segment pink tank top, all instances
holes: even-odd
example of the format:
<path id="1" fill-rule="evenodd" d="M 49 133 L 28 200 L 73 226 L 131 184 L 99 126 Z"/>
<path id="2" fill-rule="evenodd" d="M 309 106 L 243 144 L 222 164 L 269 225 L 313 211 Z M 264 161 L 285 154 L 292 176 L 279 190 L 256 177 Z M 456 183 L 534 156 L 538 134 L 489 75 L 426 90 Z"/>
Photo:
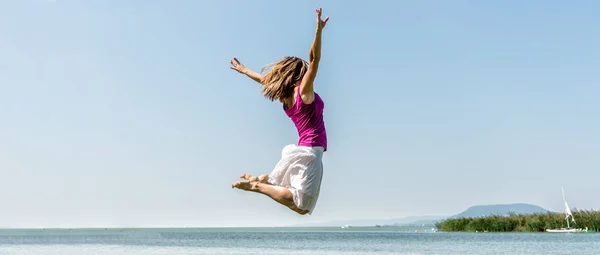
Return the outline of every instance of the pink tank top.
<path id="1" fill-rule="evenodd" d="M 284 105 L 284 110 L 288 117 L 290 117 L 297 129 L 299 137 L 298 146 L 307 146 L 311 147 L 322 146 L 326 152 L 327 148 L 327 138 L 325 126 L 323 118 L 324 103 L 320 97 L 315 91 L 314 95 L 314 99 L 311 104 L 307 104 L 302 101 L 300 93 L 300 85 L 298 88 L 295 104 L 290 108 L 286 110 Z"/>

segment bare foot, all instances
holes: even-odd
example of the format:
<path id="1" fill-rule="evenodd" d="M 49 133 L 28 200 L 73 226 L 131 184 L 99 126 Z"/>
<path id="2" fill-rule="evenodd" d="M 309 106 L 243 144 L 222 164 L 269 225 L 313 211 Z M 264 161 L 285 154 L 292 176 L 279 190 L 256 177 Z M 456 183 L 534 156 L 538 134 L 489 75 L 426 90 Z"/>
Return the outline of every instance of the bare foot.
<path id="1" fill-rule="evenodd" d="M 258 177 L 247 174 L 243 174 L 239 177 L 249 181 L 258 181 Z"/>
<path id="2" fill-rule="evenodd" d="M 241 181 L 235 182 L 232 184 L 232 188 L 237 188 L 243 190 L 249 191 L 253 190 L 258 182 L 254 181 L 244 180 L 246 181 Z"/>
<path id="3" fill-rule="evenodd" d="M 256 182 L 255 181 L 267 184 L 268 182 L 268 174 L 264 174 L 257 177 L 258 176 L 254 176 L 246 174 L 243 174 L 239 177 L 252 182 Z"/>

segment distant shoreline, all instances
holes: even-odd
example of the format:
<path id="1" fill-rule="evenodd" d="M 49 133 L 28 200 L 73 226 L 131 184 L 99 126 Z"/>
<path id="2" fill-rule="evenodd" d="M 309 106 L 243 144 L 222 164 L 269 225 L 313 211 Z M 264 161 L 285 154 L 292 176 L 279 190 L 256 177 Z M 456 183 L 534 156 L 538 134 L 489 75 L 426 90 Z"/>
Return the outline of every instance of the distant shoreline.
<path id="1" fill-rule="evenodd" d="M 546 232 L 547 229 L 558 229 L 567 227 L 564 214 L 551 212 L 546 213 L 524 214 L 513 214 L 506 216 L 465 217 L 446 219 L 436 224 L 436 228 L 444 232 Z M 573 211 L 573 215 L 576 221 L 575 223 L 570 222 L 572 228 L 587 228 L 596 232 L 600 231 L 600 211 L 587 210 L 585 211 Z"/>
<path id="2" fill-rule="evenodd" d="M 212 230 L 223 231 L 230 231 L 234 230 L 245 231 L 250 231 L 254 230 L 259 231 L 273 231 L 284 230 L 288 231 L 317 230 L 337 230 L 341 229 L 350 230 L 361 230 L 395 228 L 410 228 L 416 226 L 350 226 L 343 228 L 339 226 L 275 226 L 271 227 L 265 226 L 260 227 L 105 227 L 107 228 L 99 227 L 59 228 L 0 228 L 0 231 L 5 231 L 9 232 L 14 231 L 136 231 L 140 230 L 145 231 L 171 231 L 169 230 L 178 231 L 208 231 Z M 433 225 L 429 226 L 425 226 L 424 228 L 433 227 Z"/>

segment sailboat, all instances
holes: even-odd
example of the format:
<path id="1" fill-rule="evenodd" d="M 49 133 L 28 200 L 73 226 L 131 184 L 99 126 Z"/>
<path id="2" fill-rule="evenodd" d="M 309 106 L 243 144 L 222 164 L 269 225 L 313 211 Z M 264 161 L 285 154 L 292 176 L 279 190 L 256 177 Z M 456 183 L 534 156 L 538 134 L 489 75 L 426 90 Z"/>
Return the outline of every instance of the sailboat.
<path id="1" fill-rule="evenodd" d="M 572 228 L 570 225 L 569 221 L 569 217 L 570 217 L 572 222 L 576 223 L 572 213 L 568 204 L 565 197 L 564 189 L 565 188 L 561 187 L 562 190 L 563 200 L 565 208 L 565 219 L 567 223 L 567 228 L 553 229 L 549 229 L 545 230 L 548 232 L 561 233 L 590 232 L 593 232 L 593 230 L 590 230 L 586 227 L 585 229 L 579 228 Z"/>

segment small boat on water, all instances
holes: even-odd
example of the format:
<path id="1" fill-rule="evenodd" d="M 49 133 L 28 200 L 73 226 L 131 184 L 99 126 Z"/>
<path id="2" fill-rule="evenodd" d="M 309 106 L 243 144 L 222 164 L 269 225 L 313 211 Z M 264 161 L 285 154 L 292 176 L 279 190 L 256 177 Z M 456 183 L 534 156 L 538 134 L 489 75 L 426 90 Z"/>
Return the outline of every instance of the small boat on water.
<path id="1" fill-rule="evenodd" d="M 559 233 L 572 233 L 589 232 L 595 232 L 592 230 L 590 230 L 586 227 L 585 229 L 579 228 L 572 228 L 568 227 L 570 228 L 551 229 L 547 229 L 546 231 L 548 232 Z"/>
<path id="2" fill-rule="evenodd" d="M 570 225 L 569 221 L 569 217 L 570 217 L 572 222 L 576 223 L 572 213 L 568 204 L 565 197 L 564 188 L 561 188 L 562 190 L 563 199 L 565 208 L 565 219 L 567 223 L 567 228 L 551 229 L 546 229 L 546 232 L 559 233 L 580 233 L 595 232 L 592 230 L 588 229 L 588 227 L 584 228 L 585 229 L 579 228 L 572 228 Z"/>

